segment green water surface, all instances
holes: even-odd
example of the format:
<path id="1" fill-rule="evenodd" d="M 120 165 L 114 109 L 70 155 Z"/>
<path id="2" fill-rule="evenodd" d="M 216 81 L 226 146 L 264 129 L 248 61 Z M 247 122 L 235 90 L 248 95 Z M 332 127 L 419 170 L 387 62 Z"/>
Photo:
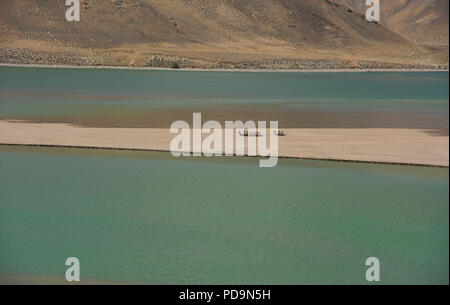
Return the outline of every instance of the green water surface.
<path id="1" fill-rule="evenodd" d="M 257 159 L 241 158 L 195 158 L 175 159 L 164 153 L 100 151 L 48 148 L 21 148 L 0 146 L 0 274 L 31 276 L 35 279 L 55 278 L 64 280 L 66 258 L 73 255 L 81 260 L 81 280 L 108 281 L 159 284 L 365 284 L 366 258 L 374 256 L 380 259 L 382 284 L 449 284 L 449 169 L 291 160 L 281 160 L 276 168 L 259 168 Z"/>
<path id="2" fill-rule="evenodd" d="M 206 72 L 172 71 L 77 69 L 0 67 L 0 119 L 22 119 L 43 122 L 64 122 L 90 126 L 127 127 L 169 127 L 172 122 L 179 119 L 192 119 L 192 112 L 200 112 L 220 121 L 227 120 L 247 119 L 278 120 L 282 127 L 360 127 L 448 129 L 449 101 L 449 72 L 423 72 L 329 73 L 289 73 L 277 72 L 263 73 L 241 72 Z"/>

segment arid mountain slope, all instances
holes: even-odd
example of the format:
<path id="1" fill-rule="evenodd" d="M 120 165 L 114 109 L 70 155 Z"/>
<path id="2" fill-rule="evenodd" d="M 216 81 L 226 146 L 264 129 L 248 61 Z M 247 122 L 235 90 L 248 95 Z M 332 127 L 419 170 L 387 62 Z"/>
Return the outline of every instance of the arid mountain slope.
<path id="1" fill-rule="evenodd" d="M 323 68 L 435 66 L 449 63 L 447 58 L 431 49 L 416 45 L 376 23 L 368 23 L 361 14 L 352 12 L 330 0 L 128 0 L 81 0 L 81 22 L 69 22 L 65 20 L 65 1 L 45 0 L 1 0 L 0 5 L 1 62 L 96 65 L 167 66 L 174 60 L 186 67 L 223 68 L 249 67 L 270 68 Z"/>
<path id="2" fill-rule="evenodd" d="M 435 45 L 449 45 L 449 0 L 380 0 L 381 18 L 380 22 L 393 31 L 400 34 L 409 39 L 422 44 Z M 365 12 L 365 0 L 336 0 L 338 3 L 346 5 L 360 12 Z"/>

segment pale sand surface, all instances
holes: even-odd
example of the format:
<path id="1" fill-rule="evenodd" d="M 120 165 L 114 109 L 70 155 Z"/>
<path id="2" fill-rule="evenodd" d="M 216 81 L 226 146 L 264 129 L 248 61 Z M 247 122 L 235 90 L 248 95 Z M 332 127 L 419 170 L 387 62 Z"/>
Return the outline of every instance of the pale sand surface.
<path id="1" fill-rule="evenodd" d="M 342 129 L 332 128 L 298 129 L 284 129 L 287 135 L 279 138 L 279 156 L 298 158 L 373 162 L 443 166 L 449 167 L 449 135 L 440 135 L 430 130 L 411 129 L 379 128 L 354 129 L 348 128 Z M 171 139 L 176 135 L 171 135 L 168 129 L 146 128 L 89 128 L 57 123 L 32 123 L 0 120 L 0 144 L 43 145 L 111 148 L 169 151 Z"/>

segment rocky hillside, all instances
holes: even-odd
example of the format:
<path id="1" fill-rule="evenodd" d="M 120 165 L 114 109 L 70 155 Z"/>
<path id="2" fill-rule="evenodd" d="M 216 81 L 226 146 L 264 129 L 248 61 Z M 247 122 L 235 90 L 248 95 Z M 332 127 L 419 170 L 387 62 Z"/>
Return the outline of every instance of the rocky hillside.
<path id="1" fill-rule="evenodd" d="M 417 45 L 376 23 L 368 23 L 361 13 L 355 12 L 330 0 L 105 0 L 81 0 L 81 22 L 69 22 L 65 21 L 65 0 L 1 0 L 0 5 L 0 63 L 31 63 L 54 64 L 148 66 L 169 66 L 176 61 L 183 67 L 222 68 L 343 68 L 370 67 L 374 68 L 433 67 L 448 64 L 448 55 L 434 49 Z"/>
<path id="2" fill-rule="evenodd" d="M 449 0 L 380 0 L 381 16 L 381 23 L 393 31 L 398 33 L 411 40 L 422 44 L 433 45 L 443 45 L 448 46 L 449 42 Z M 361 0 L 336 0 L 338 3 L 346 5 L 362 13 L 365 9 L 364 5 L 365 1 Z"/>

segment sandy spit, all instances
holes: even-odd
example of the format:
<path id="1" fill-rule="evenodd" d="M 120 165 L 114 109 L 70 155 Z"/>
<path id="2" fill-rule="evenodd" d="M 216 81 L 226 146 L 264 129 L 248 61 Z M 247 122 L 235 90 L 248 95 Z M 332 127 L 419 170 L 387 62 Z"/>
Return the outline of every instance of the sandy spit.
<path id="1" fill-rule="evenodd" d="M 279 156 L 289 158 L 314 159 L 415 165 L 438 166 L 449 167 L 449 135 L 440 135 L 430 130 L 413 129 L 363 128 L 356 129 L 346 128 L 321 128 L 313 129 L 309 128 L 299 129 L 285 129 L 287 136 L 279 138 Z M 0 120 L 0 144 L 21 145 L 32 145 L 120 149 L 159 151 L 170 151 L 170 144 L 175 135 L 171 135 L 168 129 L 146 128 L 89 128 L 57 123 L 31 123 L 16 121 Z"/>

